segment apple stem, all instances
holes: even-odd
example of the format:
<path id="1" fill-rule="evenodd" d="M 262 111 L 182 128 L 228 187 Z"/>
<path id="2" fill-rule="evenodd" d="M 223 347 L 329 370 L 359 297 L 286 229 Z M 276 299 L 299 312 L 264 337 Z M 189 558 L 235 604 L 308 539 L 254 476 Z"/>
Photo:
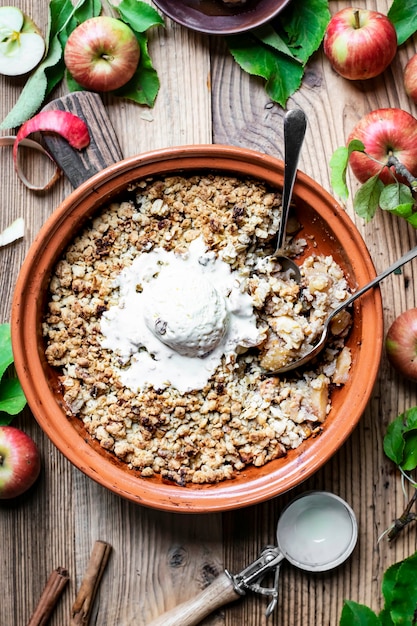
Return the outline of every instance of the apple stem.
<path id="1" fill-rule="evenodd" d="M 354 12 L 354 27 L 355 29 L 359 29 L 361 28 L 360 19 L 360 11 L 359 9 L 355 9 Z"/>
<path id="2" fill-rule="evenodd" d="M 396 156 L 391 153 L 388 158 L 387 163 L 386 162 L 387 167 L 394 167 L 396 173 L 404 177 L 410 185 L 413 191 L 417 190 L 417 178 L 413 176 L 409 170 L 402 164 Z"/>
<path id="3" fill-rule="evenodd" d="M 3 464 L 4 462 L 4 456 L 0 454 L 0 468 Z"/>

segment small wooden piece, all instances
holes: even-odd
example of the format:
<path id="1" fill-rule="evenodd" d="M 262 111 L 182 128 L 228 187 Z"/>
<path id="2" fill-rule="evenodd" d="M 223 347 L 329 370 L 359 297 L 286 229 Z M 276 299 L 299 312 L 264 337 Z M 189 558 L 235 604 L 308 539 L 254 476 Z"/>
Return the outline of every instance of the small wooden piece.
<path id="1" fill-rule="evenodd" d="M 151 622 L 148 626 L 197 626 L 202 620 L 216 609 L 240 598 L 241 596 L 235 589 L 232 581 L 225 572 L 217 578 L 206 588 L 194 598 L 188 601 L 184 602 L 163 614 Z"/>
<path id="2" fill-rule="evenodd" d="M 86 626 L 88 625 L 95 598 L 101 578 L 103 574 L 112 549 L 109 543 L 99 540 L 95 542 L 93 549 L 83 580 L 72 608 L 70 626 Z"/>
<path id="3" fill-rule="evenodd" d="M 81 91 L 72 93 L 52 101 L 45 106 L 42 110 L 62 110 L 70 112 L 78 116 L 85 121 L 89 128 L 91 141 L 89 146 L 82 150 L 73 149 L 67 141 L 57 134 L 43 134 L 43 141 L 48 151 L 74 187 L 78 187 L 83 182 L 106 167 L 122 160 L 123 156 L 116 134 L 99 95 L 95 93 Z"/>
<path id="4" fill-rule="evenodd" d="M 69 579 L 68 571 L 64 567 L 59 567 L 52 572 L 47 582 L 40 598 L 37 606 L 27 626 L 42 626 L 46 625 Z"/>

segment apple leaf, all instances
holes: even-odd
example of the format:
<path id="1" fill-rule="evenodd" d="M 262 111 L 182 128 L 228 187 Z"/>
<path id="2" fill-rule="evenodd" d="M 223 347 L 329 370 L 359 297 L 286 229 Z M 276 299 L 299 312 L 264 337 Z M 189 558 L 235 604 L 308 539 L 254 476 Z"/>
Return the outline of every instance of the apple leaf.
<path id="1" fill-rule="evenodd" d="M 385 606 L 379 617 L 389 614 L 391 622 L 382 622 L 383 626 L 391 624 L 395 626 L 402 624 L 415 624 L 415 618 L 417 607 L 417 552 L 412 555 L 401 562 L 390 567 L 384 575 L 383 590 L 385 598 Z"/>
<path id="2" fill-rule="evenodd" d="M 406 471 L 411 471 L 417 467 L 417 407 L 412 407 L 400 415 L 389 424 L 383 442 L 384 454 L 398 466 Z"/>
<path id="3" fill-rule="evenodd" d="M 415 210 L 415 203 L 411 189 L 406 185 L 398 182 L 385 186 L 381 193 L 379 201 L 380 208 L 400 217 L 401 217 L 407 221 L 415 228 L 417 228 L 417 213 Z"/>
<path id="4" fill-rule="evenodd" d="M 343 146 L 335 150 L 330 160 L 331 178 L 331 184 L 335 193 L 344 200 L 347 200 L 349 194 L 346 182 L 347 169 L 350 155 L 354 151 L 364 152 L 365 150 L 364 144 L 358 140 L 352 140 L 347 147 Z"/>
<path id="5" fill-rule="evenodd" d="M 364 605 L 351 601 L 345 601 L 342 611 L 341 618 L 338 626 L 381 626 L 381 622 L 375 613 L 371 609 Z"/>
<path id="6" fill-rule="evenodd" d="M 417 0 L 394 0 L 387 14 L 392 23 L 393 23 L 397 33 L 398 46 L 401 45 L 417 31 Z"/>
<path id="7" fill-rule="evenodd" d="M 262 27 L 246 33 L 227 37 L 226 41 L 230 52 L 234 59 L 245 72 L 265 79 L 265 90 L 272 100 L 284 107 L 289 97 L 300 87 L 307 62 L 311 56 L 320 46 L 330 17 L 329 9 L 327 0 L 298 0 L 297 4 L 292 3 L 270 24 L 266 27 Z"/>
<path id="8" fill-rule="evenodd" d="M 122 20 L 126 23 L 137 33 L 143 33 L 153 26 L 164 26 L 164 20 L 153 7 L 139 0 L 122 0 L 118 5 L 114 7 L 118 12 Z"/>
<path id="9" fill-rule="evenodd" d="M 353 207 L 356 213 L 366 221 L 370 221 L 374 216 L 379 206 L 379 199 L 384 186 L 383 182 L 379 178 L 378 174 L 376 174 L 363 184 L 356 192 L 353 202 Z"/>
<path id="10" fill-rule="evenodd" d="M 410 188 L 404 184 L 396 182 L 385 186 L 380 197 L 380 208 L 386 210 L 391 211 L 395 210 L 397 206 L 409 203 L 413 206 L 414 203 L 412 194 Z"/>
<path id="11" fill-rule="evenodd" d="M 26 404 L 26 399 L 23 393 L 19 380 L 15 377 L 5 377 L 4 375 L 14 360 L 13 356 L 11 338 L 10 326 L 8 323 L 0 324 L 0 424 L 7 424 L 12 421 L 12 417 L 21 411 Z"/>
<path id="12" fill-rule="evenodd" d="M 289 96 L 300 87 L 304 71 L 302 64 L 292 57 L 283 54 L 274 47 L 263 45 L 259 37 L 252 33 L 227 37 L 229 50 L 235 60 L 243 70 L 252 75 L 266 79 L 265 89 L 270 98 L 284 107 Z"/>
<path id="13" fill-rule="evenodd" d="M 339 626 L 394 626 L 407 625 L 411 626 L 416 623 L 415 618 L 417 614 L 417 551 L 414 554 L 391 566 L 385 571 L 382 584 L 382 592 L 385 601 L 382 611 L 377 615 L 367 606 L 350 601 L 345 601 L 342 611 Z"/>
<path id="14" fill-rule="evenodd" d="M 0 325 L 0 380 L 4 374 L 7 369 L 14 361 L 12 349 L 10 327 L 11 326 L 7 323 Z"/>
<path id="15" fill-rule="evenodd" d="M 292 4 L 280 14 L 278 21 L 281 25 L 288 38 L 288 46 L 299 60 L 306 64 L 310 57 L 319 47 L 322 41 L 328 23 L 330 18 L 329 4 L 327 0 L 297 0 L 296 6 Z"/>
<path id="16" fill-rule="evenodd" d="M 18 379 L 16 378 L 3 378 L 0 382 L 0 411 L 12 416 L 16 415 L 23 410 L 26 404 L 26 399 Z"/>

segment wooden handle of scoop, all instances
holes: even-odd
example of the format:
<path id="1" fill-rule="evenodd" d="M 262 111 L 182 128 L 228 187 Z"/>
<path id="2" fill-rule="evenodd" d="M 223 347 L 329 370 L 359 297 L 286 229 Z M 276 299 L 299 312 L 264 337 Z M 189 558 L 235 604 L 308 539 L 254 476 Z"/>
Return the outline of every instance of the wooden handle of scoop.
<path id="1" fill-rule="evenodd" d="M 232 580 L 224 573 L 214 580 L 212 584 L 205 589 L 194 598 L 183 603 L 163 614 L 148 624 L 148 626 L 195 626 L 200 623 L 203 619 L 216 609 L 240 598 L 241 596 L 234 588 Z"/>
<path id="2" fill-rule="evenodd" d="M 115 132 L 99 94 L 85 91 L 78 91 L 56 99 L 46 105 L 42 110 L 61 110 L 73 113 L 85 121 L 88 126 L 90 134 L 90 143 L 88 147 L 82 150 L 73 149 L 66 140 L 58 135 L 46 133 L 43 137 L 43 142 L 47 150 L 75 188 L 95 174 L 109 166 L 123 159 L 123 155 Z"/>

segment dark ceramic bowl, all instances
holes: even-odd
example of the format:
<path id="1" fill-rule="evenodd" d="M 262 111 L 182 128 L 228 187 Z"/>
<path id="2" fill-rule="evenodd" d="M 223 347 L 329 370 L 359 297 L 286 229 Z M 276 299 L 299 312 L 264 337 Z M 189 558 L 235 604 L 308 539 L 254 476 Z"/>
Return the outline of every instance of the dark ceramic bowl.
<path id="1" fill-rule="evenodd" d="M 332 393 L 332 408 L 322 427 L 320 436 L 308 439 L 285 456 L 260 467 L 249 466 L 231 479 L 215 484 L 181 486 L 170 484 L 158 477 L 143 478 L 89 436 L 79 418 L 67 418 L 57 372 L 47 364 L 42 333 L 42 322 L 51 274 L 64 249 L 75 237 L 87 219 L 110 201 L 124 193 L 132 182 L 144 177 L 196 171 L 255 177 L 279 189 L 283 186 L 283 162 L 274 158 L 249 150 L 230 146 L 204 145 L 200 146 L 185 146 L 154 151 L 121 161 L 90 178 L 61 203 L 41 229 L 30 249 L 18 278 L 13 301 L 11 327 L 16 369 L 32 412 L 42 429 L 61 452 L 81 471 L 115 493 L 137 503 L 163 510 L 182 512 L 216 512 L 256 504 L 285 492 L 307 479 L 333 455 L 347 439 L 357 424 L 369 400 L 379 368 L 383 339 L 383 319 L 380 293 L 378 289 L 367 292 L 355 303 L 352 329 L 348 341 L 352 356 L 352 365 L 348 382 Z M 294 189 L 298 220 L 303 227 L 302 234 L 310 243 L 305 255 L 313 250 L 322 254 L 331 254 L 341 266 L 352 289 L 367 284 L 375 275 L 375 270 L 364 242 L 354 224 L 333 198 L 311 178 L 299 171 Z"/>
<path id="2" fill-rule="evenodd" d="M 231 35 L 257 28 L 271 20 L 281 12 L 290 0 L 247 0 L 246 4 L 240 7 L 231 8 L 226 6 L 221 0 L 154 0 L 155 5 L 167 16 L 180 24 L 193 30 L 209 34 L 220 35 Z"/>

